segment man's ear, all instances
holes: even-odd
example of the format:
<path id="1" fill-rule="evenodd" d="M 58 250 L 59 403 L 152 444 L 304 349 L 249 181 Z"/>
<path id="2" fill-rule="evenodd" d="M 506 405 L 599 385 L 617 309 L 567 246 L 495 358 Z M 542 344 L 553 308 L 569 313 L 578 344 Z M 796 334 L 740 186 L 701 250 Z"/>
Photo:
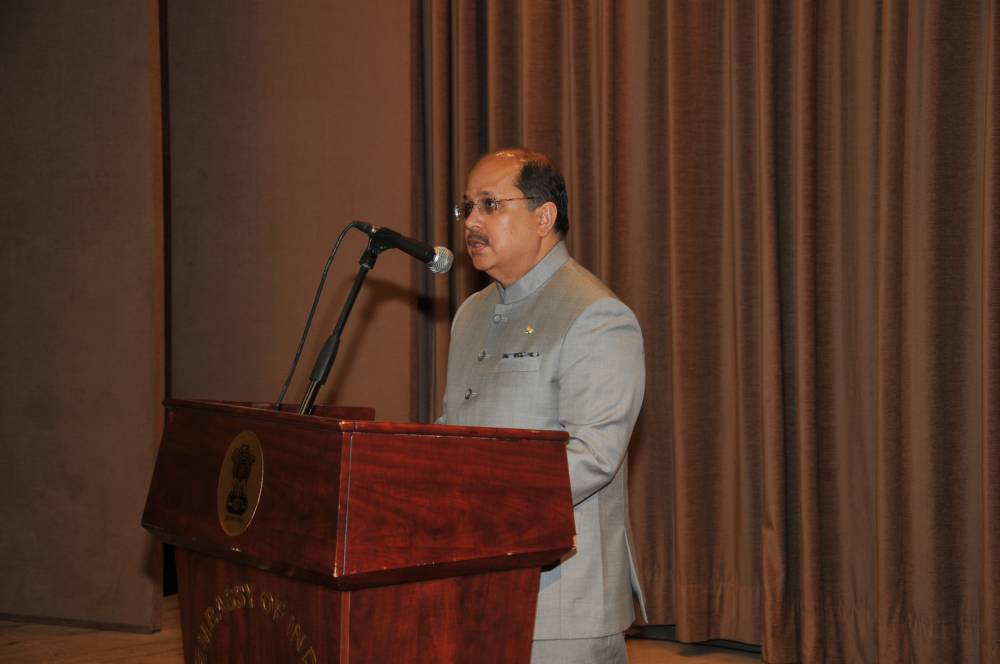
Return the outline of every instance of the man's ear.
<path id="1" fill-rule="evenodd" d="M 555 231 L 555 224 L 558 214 L 556 205 L 553 202 L 549 201 L 544 203 L 534 210 L 537 222 L 537 232 L 540 237 L 544 237 Z"/>

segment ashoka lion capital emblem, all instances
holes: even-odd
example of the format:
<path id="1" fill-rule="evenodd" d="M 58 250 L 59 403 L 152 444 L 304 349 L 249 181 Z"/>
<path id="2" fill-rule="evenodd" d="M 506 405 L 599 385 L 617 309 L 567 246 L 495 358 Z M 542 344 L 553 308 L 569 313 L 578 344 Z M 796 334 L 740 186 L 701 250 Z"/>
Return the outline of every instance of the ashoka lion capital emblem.
<path id="1" fill-rule="evenodd" d="M 246 492 L 246 486 L 250 476 L 252 467 L 256 459 L 248 444 L 244 444 L 232 453 L 232 469 L 233 485 L 228 496 L 226 506 L 228 512 L 238 516 L 245 514 L 248 502 Z"/>
<path id="2" fill-rule="evenodd" d="M 263 454 L 259 438 L 251 431 L 243 431 L 232 440 L 226 452 L 220 471 L 217 498 L 217 508 L 220 524 L 225 532 L 230 535 L 236 535 L 245 531 L 253 518 L 259 502 L 262 487 L 263 473 Z"/>

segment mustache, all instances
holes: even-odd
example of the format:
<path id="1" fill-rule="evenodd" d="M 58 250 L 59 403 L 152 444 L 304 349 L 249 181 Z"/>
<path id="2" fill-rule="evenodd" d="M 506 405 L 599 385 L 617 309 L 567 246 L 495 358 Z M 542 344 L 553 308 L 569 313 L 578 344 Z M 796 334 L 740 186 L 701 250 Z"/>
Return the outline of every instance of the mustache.
<path id="1" fill-rule="evenodd" d="M 483 244 L 488 245 L 489 243 L 488 237 L 480 233 L 473 231 L 469 231 L 466 235 L 465 240 L 467 244 L 474 242 L 478 242 Z"/>

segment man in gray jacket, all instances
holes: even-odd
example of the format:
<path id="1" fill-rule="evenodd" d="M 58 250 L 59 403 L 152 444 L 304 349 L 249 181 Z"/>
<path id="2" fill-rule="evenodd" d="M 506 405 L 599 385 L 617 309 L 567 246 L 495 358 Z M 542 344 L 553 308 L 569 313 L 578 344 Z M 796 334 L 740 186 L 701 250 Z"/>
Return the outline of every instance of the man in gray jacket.
<path id="1" fill-rule="evenodd" d="M 541 575 L 531 663 L 613 664 L 627 661 L 623 632 L 634 620 L 632 593 L 642 602 L 630 542 L 627 511 L 626 451 L 644 394 L 644 362 L 641 332 L 635 316 L 601 281 L 570 258 L 563 240 L 569 229 L 567 195 L 563 177 L 544 154 L 513 148 L 484 156 L 470 172 L 463 201 L 454 212 L 464 227 L 466 245 L 474 266 L 496 282 L 465 300 L 453 320 L 442 422 L 450 424 L 564 430 L 569 433 L 568 458 L 577 535 L 575 550 Z"/>

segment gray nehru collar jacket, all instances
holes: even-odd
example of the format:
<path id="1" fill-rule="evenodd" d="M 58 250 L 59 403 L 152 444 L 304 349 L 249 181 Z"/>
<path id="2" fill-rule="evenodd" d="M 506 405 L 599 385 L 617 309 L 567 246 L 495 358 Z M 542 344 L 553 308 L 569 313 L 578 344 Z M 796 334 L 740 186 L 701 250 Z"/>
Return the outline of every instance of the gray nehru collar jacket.
<path id="1" fill-rule="evenodd" d="M 642 403 L 645 380 L 642 335 L 634 314 L 602 282 L 572 259 L 562 241 L 519 280 L 506 288 L 494 283 L 469 297 L 457 311 L 452 326 L 442 424 L 564 430 L 570 435 L 567 451 L 578 545 L 559 565 L 542 573 L 535 629 L 535 639 L 583 638 L 607 635 L 624 630 L 633 620 L 632 592 L 641 600 L 628 527 L 626 457 L 630 436 Z"/>

